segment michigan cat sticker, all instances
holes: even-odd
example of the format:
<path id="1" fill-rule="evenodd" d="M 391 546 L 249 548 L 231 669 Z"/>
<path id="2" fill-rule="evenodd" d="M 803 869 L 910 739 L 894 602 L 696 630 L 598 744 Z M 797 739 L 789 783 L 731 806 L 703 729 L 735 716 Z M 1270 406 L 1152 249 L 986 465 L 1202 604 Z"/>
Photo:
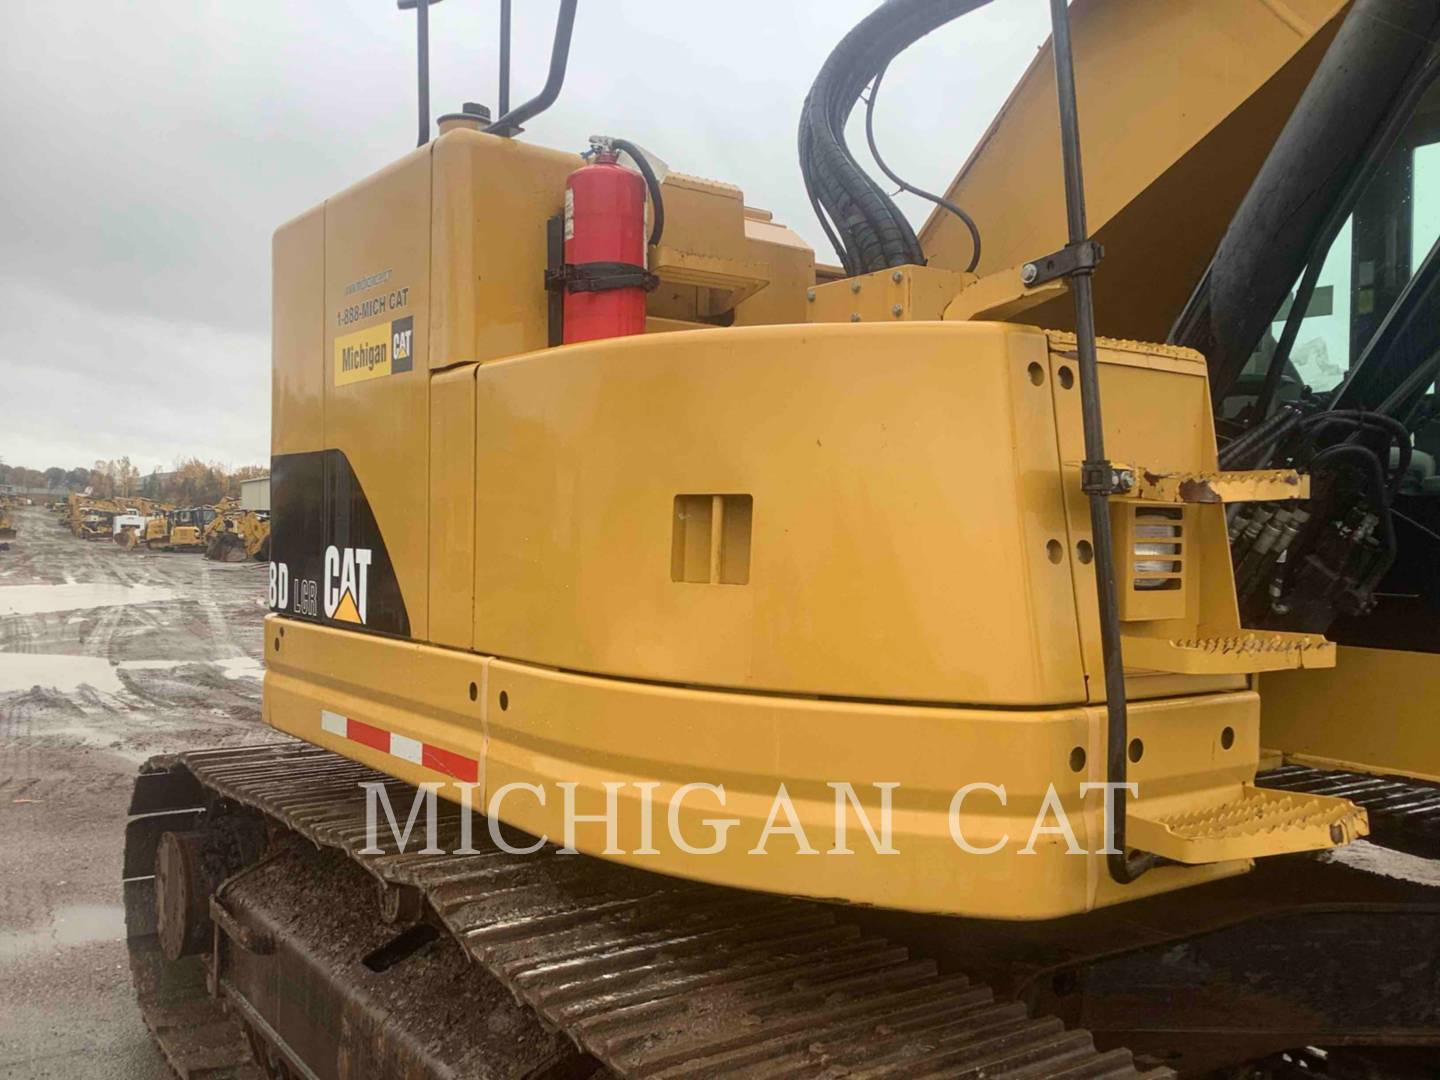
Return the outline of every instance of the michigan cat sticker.
<path id="1" fill-rule="evenodd" d="M 334 348 L 334 383 L 339 386 L 410 371 L 413 366 L 413 314 L 335 338 Z"/>

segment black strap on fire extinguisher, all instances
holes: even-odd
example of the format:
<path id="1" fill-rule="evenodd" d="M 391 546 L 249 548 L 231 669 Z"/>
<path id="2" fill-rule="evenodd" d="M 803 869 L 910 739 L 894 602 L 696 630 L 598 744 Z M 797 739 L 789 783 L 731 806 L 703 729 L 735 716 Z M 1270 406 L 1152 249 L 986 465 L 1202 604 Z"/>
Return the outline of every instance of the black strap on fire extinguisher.
<path id="1" fill-rule="evenodd" d="M 565 263 L 557 268 L 546 268 L 544 276 L 546 290 L 574 293 L 606 291 L 625 288 L 641 288 L 648 292 L 654 290 L 659 284 L 659 278 L 640 265 L 616 261 L 596 261 L 578 264 Z"/>
<path id="2" fill-rule="evenodd" d="M 564 263 L 564 214 L 556 214 L 547 221 L 547 267 L 544 273 L 544 283 L 548 296 L 548 344 L 553 347 L 563 343 L 564 294 L 572 292 L 594 292 L 622 288 L 638 287 L 650 292 L 658 286 L 658 277 L 639 265 L 622 262 L 594 262 L 582 264 Z"/>

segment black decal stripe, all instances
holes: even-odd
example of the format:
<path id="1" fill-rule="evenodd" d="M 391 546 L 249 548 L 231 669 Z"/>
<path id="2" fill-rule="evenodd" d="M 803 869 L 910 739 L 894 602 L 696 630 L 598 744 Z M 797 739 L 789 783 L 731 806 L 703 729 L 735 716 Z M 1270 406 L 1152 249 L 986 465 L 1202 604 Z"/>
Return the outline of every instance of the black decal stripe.
<path id="1" fill-rule="evenodd" d="M 294 617 L 351 630 L 360 630 L 410 638 L 408 613 L 385 542 L 359 480 L 343 452 L 333 449 L 274 456 L 271 465 L 271 561 L 288 569 L 287 603 L 283 608 L 277 603 L 275 610 Z M 327 619 L 324 612 L 325 580 L 324 555 L 330 545 L 340 550 L 366 548 L 372 553 L 367 582 L 366 624 L 362 626 L 346 621 Z M 306 581 L 316 583 L 315 614 L 310 614 L 296 599 L 303 596 Z"/>

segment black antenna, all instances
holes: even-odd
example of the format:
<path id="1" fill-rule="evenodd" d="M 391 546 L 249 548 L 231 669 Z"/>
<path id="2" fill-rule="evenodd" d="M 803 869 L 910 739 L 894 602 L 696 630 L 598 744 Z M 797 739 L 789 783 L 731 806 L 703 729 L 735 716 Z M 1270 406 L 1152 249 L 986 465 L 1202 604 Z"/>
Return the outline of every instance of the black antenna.
<path id="1" fill-rule="evenodd" d="M 503 117 L 510 109 L 510 96 L 511 80 L 510 76 L 512 0 L 501 0 L 500 19 L 498 114 Z"/>
<path id="2" fill-rule="evenodd" d="M 430 101 L 428 12 L 430 6 L 441 0 L 397 0 L 397 7 L 401 10 L 417 10 L 417 66 L 418 88 L 418 136 L 417 147 L 428 143 L 430 136 Z"/>

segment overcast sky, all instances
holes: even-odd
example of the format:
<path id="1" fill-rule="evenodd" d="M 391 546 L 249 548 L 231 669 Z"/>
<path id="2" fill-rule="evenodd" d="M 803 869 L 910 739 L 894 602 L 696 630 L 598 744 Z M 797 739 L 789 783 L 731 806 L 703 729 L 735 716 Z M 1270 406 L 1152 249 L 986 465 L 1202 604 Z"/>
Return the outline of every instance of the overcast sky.
<path id="1" fill-rule="evenodd" d="M 6 0 L 0 69 L 4 158 L 0 192 L 0 459 L 16 465 L 72 467 L 127 453 L 143 473 L 190 455 L 236 465 L 269 459 L 269 245 L 275 226 L 408 151 L 415 139 L 414 18 L 390 0 Z M 827 53 L 876 0 L 581 0 L 566 87 L 559 102 L 520 137 L 578 151 L 592 132 L 624 134 L 681 171 L 739 184 L 749 204 L 769 208 L 833 262 L 804 197 L 794 149 L 800 103 Z M 889 163 L 915 184 L 943 189 L 1046 37 L 1045 0 L 1001 0 L 919 42 L 891 67 L 877 112 L 877 136 Z M 436 116 L 469 99 L 495 105 L 498 0 L 447 0 L 431 11 L 433 103 Z M 521 0 L 516 5 L 513 100 L 529 97 L 543 83 L 557 0 Z M 928 207 L 900 199 L 918 225 Z"/>

